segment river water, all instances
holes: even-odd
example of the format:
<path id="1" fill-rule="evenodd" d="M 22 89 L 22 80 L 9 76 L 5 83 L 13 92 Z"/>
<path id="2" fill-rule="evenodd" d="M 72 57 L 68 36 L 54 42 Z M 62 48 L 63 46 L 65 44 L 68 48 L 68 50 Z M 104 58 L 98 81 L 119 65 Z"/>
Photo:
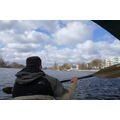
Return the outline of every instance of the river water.
<path id="1" fill-rule="evenodd" d="M 120 98 L 120 78 L 110 79 L 101 79 L 94 77 L 92 78 L 90 78 L 82 79 L 78 81 L 77 86 L 76 93 L 73 99 L 76 100 L 119 100 Z M 2 88 L 10 86 L 13 86 L 15 79 L 16 78 L 15 75 L 20 69 L 6 68 L 0 68 L 0 99 L 7 100 L 5 99 L 9 100 L 12 99 L 11 94 L 7 94 L 3 93 Z M 48 70 L 50 71 L 44 71 L 45 73 L 57 78 L 60 80 L 69 79 L 75 76 L 78 77 L 91 74 L 94 72 L 84 72 L 66 71 L 52 71 Z M 64 83 L 65 84 L 63 84 L 66 88 L 69 83 Z"/>

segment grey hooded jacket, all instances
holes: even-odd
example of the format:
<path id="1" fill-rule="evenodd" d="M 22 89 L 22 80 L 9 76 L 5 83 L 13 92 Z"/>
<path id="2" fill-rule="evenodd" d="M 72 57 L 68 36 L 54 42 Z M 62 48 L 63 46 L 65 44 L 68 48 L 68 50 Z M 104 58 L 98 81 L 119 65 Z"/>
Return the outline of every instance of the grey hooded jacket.
<path id="1" fill-rule="evenodd" d="M 17 76 L 16 83 L 21 84 L 26 84 L 33 81 L 38 78 L 42 76 L 44 78 L 48 80 L 51 86 L 54 96 L 53 98 L 53 96 L 45 95 L 34 95 L 24 96 L 16 97 L 13 99 L 20 100 L 29 100 L 27 99 L 34 100 L 50 100 L 54 99 L 59 100 L 68 100 L 72 99 L 75 94 L 76 87 L 76 83 L 71 83 L 69 84 L 67 89 L 64 88 L 60 81 L 55 78 L 52 77 L 46 74 L 42 71 L 40 71 L 36 73 L 35 72 L 33 73 L 28 72 L 24 71 L 21 71 L 17 73 L 16 76 Z"/>

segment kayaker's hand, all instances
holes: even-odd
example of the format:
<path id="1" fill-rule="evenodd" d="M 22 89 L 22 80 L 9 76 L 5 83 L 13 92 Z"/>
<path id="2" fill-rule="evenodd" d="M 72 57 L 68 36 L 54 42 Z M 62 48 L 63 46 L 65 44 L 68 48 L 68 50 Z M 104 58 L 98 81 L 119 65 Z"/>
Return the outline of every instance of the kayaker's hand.
<path id="1" fill-rule="evenodd" d="M 78 78 L 77 77 L 73 77 L 71 80 L 71 82 L 75 82 L 75 84 L 78 80 Z"/>

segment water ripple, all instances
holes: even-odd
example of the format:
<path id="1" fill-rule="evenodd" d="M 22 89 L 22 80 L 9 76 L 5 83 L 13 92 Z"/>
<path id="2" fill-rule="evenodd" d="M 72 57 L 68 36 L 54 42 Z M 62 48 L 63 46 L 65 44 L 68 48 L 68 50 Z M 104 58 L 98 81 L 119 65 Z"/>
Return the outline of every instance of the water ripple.
<path id="1" fill-rule="evenodd" d="M 79 80 L 77 86 L 75 97 L 72 99 L 83 100 L 116 100 L 120 99 L 120 78 L 112 79 L 101 79 L 93 77 L 94 78 L 90 78 Z M 13 86 L 16 76 L 15 78 L 16 71 L 17 72 L 21 69 L 12 69 L 0 68 L 0 99 L 3 100 L 1 99 L 7 100 L 12 99 L 11 95 L 8 95 L 2 92 L 2 88 L 10 86 Z M 48 74 L 54 77 L 55 77 L 60 80 L 69 79 L 70 79 L 75 76 L 78 77 L 88 75 L 92 73 L 93 72 L 76 72 L 58 71 L 44 71 Z M 63 84 L 67 89 L 67 87 L 69 83 L 65 83 Z"/>

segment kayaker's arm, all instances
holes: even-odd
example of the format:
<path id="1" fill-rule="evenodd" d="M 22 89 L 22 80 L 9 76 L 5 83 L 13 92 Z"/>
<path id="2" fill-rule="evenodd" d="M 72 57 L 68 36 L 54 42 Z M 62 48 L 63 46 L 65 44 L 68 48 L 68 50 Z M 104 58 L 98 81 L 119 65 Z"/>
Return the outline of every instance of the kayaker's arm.
<path id="1" fill-rule="evenodd" d="M 67 89 L 69 91 L 60 97 L 56 97 L 57 100 L 72 100 L 75 94 L 76 87 L 76 83 L 70 83 Z"/>
<path id="2" fill-rule="evenodd" d="M 77 80 L 79 80 L 75 77 L 73 77 L 70 84 L 68 85 L 67 92 L 62 95 L 63 96 L 57 97 L 55 98 L 58 100 L 69 100 L 73 99 L 73 98 L 75 94 L 77 84 Z"/>

